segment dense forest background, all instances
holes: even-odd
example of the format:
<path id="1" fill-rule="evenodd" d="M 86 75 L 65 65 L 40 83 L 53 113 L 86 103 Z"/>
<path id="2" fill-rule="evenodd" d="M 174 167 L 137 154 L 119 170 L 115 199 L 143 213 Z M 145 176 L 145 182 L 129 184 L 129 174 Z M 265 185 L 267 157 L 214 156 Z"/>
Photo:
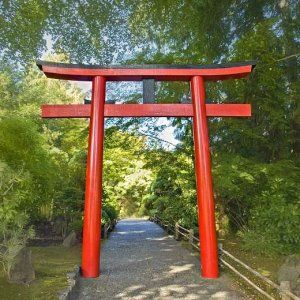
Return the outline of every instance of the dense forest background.
<path id="1" fill-rule="evenodd" d="M 300 250 L 300 187 L 299 183 L 300 119 L 300 88 L 299 73 L 300 51 L 300 3 L 296 0 L 223 0 L 167 0 L 163 1 L 97 0 L 82 1 L 15 0 L 11 1 L 1 0 L 0 5 L 0 236 L 2 248 L 7 250 L 2 262 L 8 261 L 33 235 L 64 235 L 71 230 L 81 234 L 87 142 L 88 120 L 41 120 L 39 106 L 43 103 L 82 103 L 87 96 L 74 83 L 46 79 L 34 63 L 39 58 L 63 62 L 103 64 L 163 63 L 174 64 L 207 64 L 251 60 L 257 60 L 257 65 L 249 79 L 207 84 L 207 101 L 218 103 L 251 103 L 253 115 L 250 119 L 216 118 L 209 120 L 218 230 L 219 236 L 236 235 L 241 239 L 243 248 L 270 255 L 294 253 Z M 178 222 L 190 228 L 197 226 L 197 219 L 193 151 L 192 119 L 170 119 L 178 141 L 177 145 L 169 145 L 157 135 L 165 128 L 156 119 L 133 119 L 110 119 L 106 120 L 105 143 L 103 223 L 118 216 L 145 215 L 157 215 L 173 223 Z M 157 83 L 156 98 L 159 103 L 191 101 L 188 83 Z M 118 102 L 140 103 L 142 97 L 140 84 L 125 85 L 121 83 L 109 85 L 109 97 Z"/>

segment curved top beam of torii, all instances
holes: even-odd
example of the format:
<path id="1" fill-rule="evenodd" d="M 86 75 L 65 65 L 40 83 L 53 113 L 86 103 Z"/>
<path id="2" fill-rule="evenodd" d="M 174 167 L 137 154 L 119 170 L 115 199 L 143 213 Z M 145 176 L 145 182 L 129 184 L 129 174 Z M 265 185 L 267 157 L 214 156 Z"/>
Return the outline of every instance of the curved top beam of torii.
<path id="1" fill-rule="evenodd" d="M 80 64 L 71 64 L 42 61 L 37 61 L 38 67 L 44 72 L 47 77 L 51 78 L 72 80 L 85 81 L 91 81 L 94 76 L 104 76 L 107 81 L 138 81 L 149 78 L 161 81 L 190 81 L 193 76 L 201 76 L 207 81 L 212 81 L 241 78 L 246 76 L 252 71 L 255 66 L 255 62 L 251 61 L 247 62 L 239 62 L 222 64 L 204 65 L 174 65 L 158 64 L 154 65 L 148 64 L 141 65 L 115 66 L 88 65 Z"/>

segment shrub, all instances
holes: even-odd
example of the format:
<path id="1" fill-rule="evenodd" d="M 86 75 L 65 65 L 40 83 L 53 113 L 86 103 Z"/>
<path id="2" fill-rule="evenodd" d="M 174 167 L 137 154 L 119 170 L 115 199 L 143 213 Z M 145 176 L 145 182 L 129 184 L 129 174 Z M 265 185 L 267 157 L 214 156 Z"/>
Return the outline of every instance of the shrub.
<path id="1" fill-rule="evenodd" d="M 260 194 L 256 196 L 254 200 L 255 204 L 250 211 L 250 216 L 248 228 L 240 233 L 245 241 L 244 248 L 260 253 L 271 254 L 271 255 L 292 253 L 300 249 L 300 205 L 299 201 L 300 189 L 296 179 L 299 178 L 299 171 L 290 161 L 283 161 L 278 163 L 270 165 L 266 167 L 266 174 L 267 180 L 263 190 Z"/>
<path id="2" fill-rule="evenodd" d="M 27 227 L 28 220 L 28 216 L 24 213 L 17 212 L 11 205 L 2 204 L 0 208 L 0 261 L 3 267 L 5 274 L 8 275 L 15 258 L 18 253 L 26 244 L 28 239 L 34 237 L 34 232 L 32 227 Z"/>

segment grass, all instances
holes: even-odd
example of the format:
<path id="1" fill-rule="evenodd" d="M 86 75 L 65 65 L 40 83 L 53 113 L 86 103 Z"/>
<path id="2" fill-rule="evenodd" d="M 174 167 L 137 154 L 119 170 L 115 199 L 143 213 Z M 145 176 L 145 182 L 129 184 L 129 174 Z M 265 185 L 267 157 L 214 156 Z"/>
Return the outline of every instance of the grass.
<path id="1" fill-rule="evenodd" d="M 241 246 L 242 240 L 235 236 L 230 236 L 225 239 L 221 241 L 225 250 L 226 250 L 246 264 L 274 282 L 277 283 L 277 273 L 280 267 L 283 263 L 286 258 L 283 256 L 275 256 L 271 257 L 260 254 L 256 254 L 253 250 L 253 252 L 244 250 Z M 278 292 L 266 284 L 262 283 L 262 281 L 256 279 L 256 276 L 242 268 L 233 261 L 224 254 L 224 259 L 235 267 L 239 270 L 251 280 L 264 290 L 271 294 L 275 299 L 279 299 Z M 247 293 L 249 299 L 265 299 L 261 294 L 257 292 L 251 287 L 242 279 L 230 271 L 225 267 L 224 271 L 232 276 L 236 282 L 239 287 Z"/>
<path id="2" fill-rule="evenodd" d="M 29 285 L 9 283 L 4 276 L 3 272 L 0 273 L 0 299 L 7 300 L 11 300 L 20 299 L 24 300 L 41 299 L 57 299 L 57 296 L 60 291 L 67 287 L 67 280 L 66 273 L 74 270 L 74 267 L 80 263 L 80 253 L 81 249 L 80 244 L 71 248 L 66 248 L 62 246 L 36 247 L 30 247 L 32 251 L 34 266 L 36 273 L 36 280 Z"/>
<path id="3" fill-rule="evenodd" d="M 279 268 L 283 263 L 286 257 L 282 256 L 277 256 L 271 257 L 260 254 L 256 254 L 255 252 L 247 251 L 243 250 L 240 246 L 242 242 L 238 237 L 231 236 L 222 241 L 225 250 L 226 250 L 235 256 L 248 265 L 256 270 L 263 275 L 275 282 L 277 281 L 277 273 Z"/>
<path id="4" fill-rule="evenodd" d="M 7 300 L 11 300 L 20 299 L 24 300 L 39 299 L 56 299 L 59 292 L 67 287 L 67 281 L 66 274 L 74 269 L 75 265 L 79 265 L 81 248 L 79 245 L 71 248 L 66 248 L 62 246 L 36 247 L 31 247 L 33 256 L 34 265 L 36 273 L 36 279 L 32 284 L 28 285 L 16 284 L 10 283 L 4 278 L 4 274 L 0 272 L 0 299 Z M 231 236 L 221 241 L 225 249 L 248 265 L 267 277 L 276 282 L 276 275 L 279 268 L 284 261 L 284 257 L 267 257 L 262 255 L 258 255 L 242 249 L 240 238 Z M 262 299 L 258 294 L 253 292 L 253 289 L 248 286 L 244 281 L 225 268 L 224 271 L 232 276 L 238 288 L 244 291 L 248 294 L 248 299 Z M 255 281 L 251 274 L 246 274 L 249 278 Z M 188 243 L 183 242 L 186 247 Z M 230 261 L 230 263 L 235 264 Z"/>
<path id="5" fill-rule="evenodd" d="M 223 245 L 224 249 L 239 259 L 243 262 L 257 271 L 271 280 L 276 283 L 277 281 L 277 273 L 279 268 L 283 263 L 286 257 L 282 256 L 278 256 L 270 257 L 252 252 L 244 250 L 241 246 L 242 242 L 240 238 L 235 236 L 229 236 L 224 239 L 219 240 Z M 261 294 L 257 292 L 251 287 L 242 279 L 234 273 L 225 267 L 220 270 L 229 275 L 233 279 L 232 286 L 246 295 L 246 299 L 252 300 L 265 299 Z M 267 285 L 263 284 L 261 280 L 257 280 L 253 274 L 242 268 L 224 254 L 224 259 L 232 265 L 243 274 L 255 283 L 264 290 L 271 294 L 275 299 L 279 299 L 278 293 L 271 288 Z M 195 254 L 198 255 L 198 251 L 197 251 L 186 241 L 181 240 L 182 246 L 192 249 Z"/>

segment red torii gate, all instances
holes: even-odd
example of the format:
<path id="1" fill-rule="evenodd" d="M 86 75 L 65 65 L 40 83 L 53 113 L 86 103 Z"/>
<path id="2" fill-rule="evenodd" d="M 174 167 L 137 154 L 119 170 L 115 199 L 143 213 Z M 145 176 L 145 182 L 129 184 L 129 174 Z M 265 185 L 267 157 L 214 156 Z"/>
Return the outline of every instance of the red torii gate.
<path id="1" fill-rule="evenodd" d="M 198 211 L 198 219 L 202 276 L 206 278 L 218 278 L 218 255 L 215 224 L 215 209 L 212 182 L 211 167 L 207 121 L 206 117 L 251 117 L 251 106 L 247 104 L 205 104 L 205 81 L 212 81 L 241 78 L 247 76 L 256 65 L 251 62 L 207 66 L 189 65 L 154 65 L 110 66 L 82 65 L 69 64 L 38 61 L 37 64 L 47 77 L 59 79 L 85 81 L 92 81 L 92 100 L 90 105 L 42 105 L 42 118 L 90 118 L 89 139 L 87 162 L 82 254 L 82 264 L 81 268 L 83 277 L 99 277 L 100 267 L 101 213 L 102 181 L 104 124 L 104 117 L 193 117 L 193 129 L 195 149 L 195 165 Z M 144 81 L 144 104 L 105 104 L 106 81 Z M 154 80 L 161 81 L 189 81 L 191 84 L 192 104 L 152 104 L 154 91 Z"/>

